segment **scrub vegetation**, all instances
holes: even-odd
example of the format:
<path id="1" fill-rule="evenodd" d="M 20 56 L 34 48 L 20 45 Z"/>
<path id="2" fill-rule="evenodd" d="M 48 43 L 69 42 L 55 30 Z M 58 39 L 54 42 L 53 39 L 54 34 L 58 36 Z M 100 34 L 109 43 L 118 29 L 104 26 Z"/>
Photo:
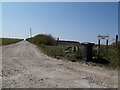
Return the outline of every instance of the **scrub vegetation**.
<path id="1" fill-rule="evenodd" d="M 103 65 L 108 67 L 116 69 L 114 68 L 118 68 L 119 64 L 118 66 L 119 62 L 119 55 L 120 53 L 119 52 L 120 48 L 119 50 L 120 44 L 118 41 L 117 47 L 115 43 L 113 43 L 107 47 L 109 48 L 107 50 L 105 46 L 101 46 L 99 52 L 99 58 L 96 57 L 98 57 L 97 51 L 94 47 L 93 52 L 93 57 L 94 57 L 98 59 L 93 59 L 93 62 L 99 64 L 99 65 Z"/>
<path id="2" fill-rule="evenodd" d="M 60 58 L 66 58 L 72 61 L 76 61 L 81 58 L 81 53 L 80 55 L 81 51 L 78 51 L 74 52 L 70 49 L 67 48 L 70 48 L 66 45 L 58 45 L 60 44 L 56 45 L 57 41 L 52 35 L 40 34 L 36 36 L 31 38 L 27 38 L 26 40 L 36 45 L 41 48 L 43 52 L 49 56 L 54 57 L 59 59 Z"/>
<path id="3" fill-rule="evenodd" d="M 56 45 L 57 41 L 52 35 L 40 34 L 38 35 L 37 35 L 31 38 L 27 38 L 26 40 L 38 46 L 43 52 L 49 56 L 59 59 L 62 58 L 64 58 L 71 61 L 76 62 L 76 61 L 79 62 L 84 62 L 86 63 L 89 64 L 103 66 L 111 68 L 118 68 L 118 61 L 119 57 L 118 56 L 119 53 L 118 50 L 119 52 L 118 48 L 120 47 L 120 43 L 118 41 L 117 47 L 115 43 L 112 43 L 112 44 L 108 46 L 108 50 L 106 52 L 106 48 L 105 46 L 101 46 L 100 50 L 99 51 L 99 59 L 98 56 L 98 49 L 96 49 L 97 45 L 96 44 L 93 48 L 93 60 L 90 60 L 89 62 L 85 62 L 85 59 L 84 61 L 82 58 L 82 48 L 80 44 L 80 48 L 81 47 L 78 51 L 75 51 L 75 52 L 70 49 L 69 50 L 67 45 Z"/>

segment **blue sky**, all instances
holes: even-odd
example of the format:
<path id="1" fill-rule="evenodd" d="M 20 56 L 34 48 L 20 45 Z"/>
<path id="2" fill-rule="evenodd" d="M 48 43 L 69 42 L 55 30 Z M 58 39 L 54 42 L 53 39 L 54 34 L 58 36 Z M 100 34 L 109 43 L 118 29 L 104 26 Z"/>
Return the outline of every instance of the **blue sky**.
<path id="1" fill-rule="evenodd" d="M 29 37 L 29 28 L 32 28 L 32 32 L 33 36 L 41 33 L 46 34 L 51 34 L 55 37 L 59 37 L 60 39 L 69 40 L 75 40 L 81 42 L 97 42 L 97 36 L 100 34 L 104 35 L 109 34 L 110 38 L 110 39 L 114 37 L 115 37 L 116 34 L 118 34 L 118 3 L 116 2 L 101 2 L 103 3 L 97 2 L 84 2 L 86 3 L 81 2 L 77 3 L 79 2 L 55 2 L 35 2 L 37 3 L 29 2 L 20 2 L 18 3 L 10 2 L 8 3 L 2 3 L 2 23 L 3 37 L 8 37 L 25 38 Z"/>

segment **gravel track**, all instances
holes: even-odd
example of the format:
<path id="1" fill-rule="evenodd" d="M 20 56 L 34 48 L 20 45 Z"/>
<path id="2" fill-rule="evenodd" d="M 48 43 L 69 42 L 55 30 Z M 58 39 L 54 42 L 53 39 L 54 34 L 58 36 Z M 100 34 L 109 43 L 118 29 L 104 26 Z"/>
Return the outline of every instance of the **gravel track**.
<path id="1" fill-rule="evenodd" d="M 66 60 L 56 59 L 49 57 L 41 52 L 36 46 L 26 41 L 22 41 L 18 43 L 5 46 L 2 47 L 2 87 L 5 88 L 117 88 L 118 86 L 118 72 L 117 70 L 113 70 L 107 69 L 97 66 L 90 66 L 76 62 L 71 62 Z M 1 77 L 1 73 L 0 75 Z"/>

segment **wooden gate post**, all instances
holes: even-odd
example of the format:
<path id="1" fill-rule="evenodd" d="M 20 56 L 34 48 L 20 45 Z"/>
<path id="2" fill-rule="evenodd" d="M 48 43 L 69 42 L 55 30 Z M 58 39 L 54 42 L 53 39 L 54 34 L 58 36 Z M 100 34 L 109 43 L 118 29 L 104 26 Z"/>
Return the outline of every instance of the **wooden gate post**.
<path id="1" fill-rule="evenodd" d="M 97 54 L 99 59 L 100 47 L 100 39 L 98 39 L 98 53 Z"/>

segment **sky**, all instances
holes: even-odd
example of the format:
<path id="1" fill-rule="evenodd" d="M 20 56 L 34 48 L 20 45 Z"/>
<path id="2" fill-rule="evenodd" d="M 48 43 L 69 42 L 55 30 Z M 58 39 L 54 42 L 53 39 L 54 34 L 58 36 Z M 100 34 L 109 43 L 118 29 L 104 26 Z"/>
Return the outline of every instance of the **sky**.
<path id="1" fill-rule="evenodd" d="M 115 36 L 118 32 L 118 3 L 116 2 L 15 2 L 6 2 L 2 3 L 2 37 L 6 37 L 25 38 L 23 39 L 30 37 L 29 32 L 31 27 L 32 29 L 32 35 L 34 36 L 38 34 L 50 34 L 57 38 L 58 37 L 63 40 L 73 40 L 81 42 L 92 42 L 97 43 L 97 37 L 99 34 L 102 35 L 108 35 L 110 36 L 109 40 L 111 41 Z"/>
<path id="2" fill-rule="evenodd" d="M 119 2 L 119 0 L 0 0 L 3 2 Z"/>

